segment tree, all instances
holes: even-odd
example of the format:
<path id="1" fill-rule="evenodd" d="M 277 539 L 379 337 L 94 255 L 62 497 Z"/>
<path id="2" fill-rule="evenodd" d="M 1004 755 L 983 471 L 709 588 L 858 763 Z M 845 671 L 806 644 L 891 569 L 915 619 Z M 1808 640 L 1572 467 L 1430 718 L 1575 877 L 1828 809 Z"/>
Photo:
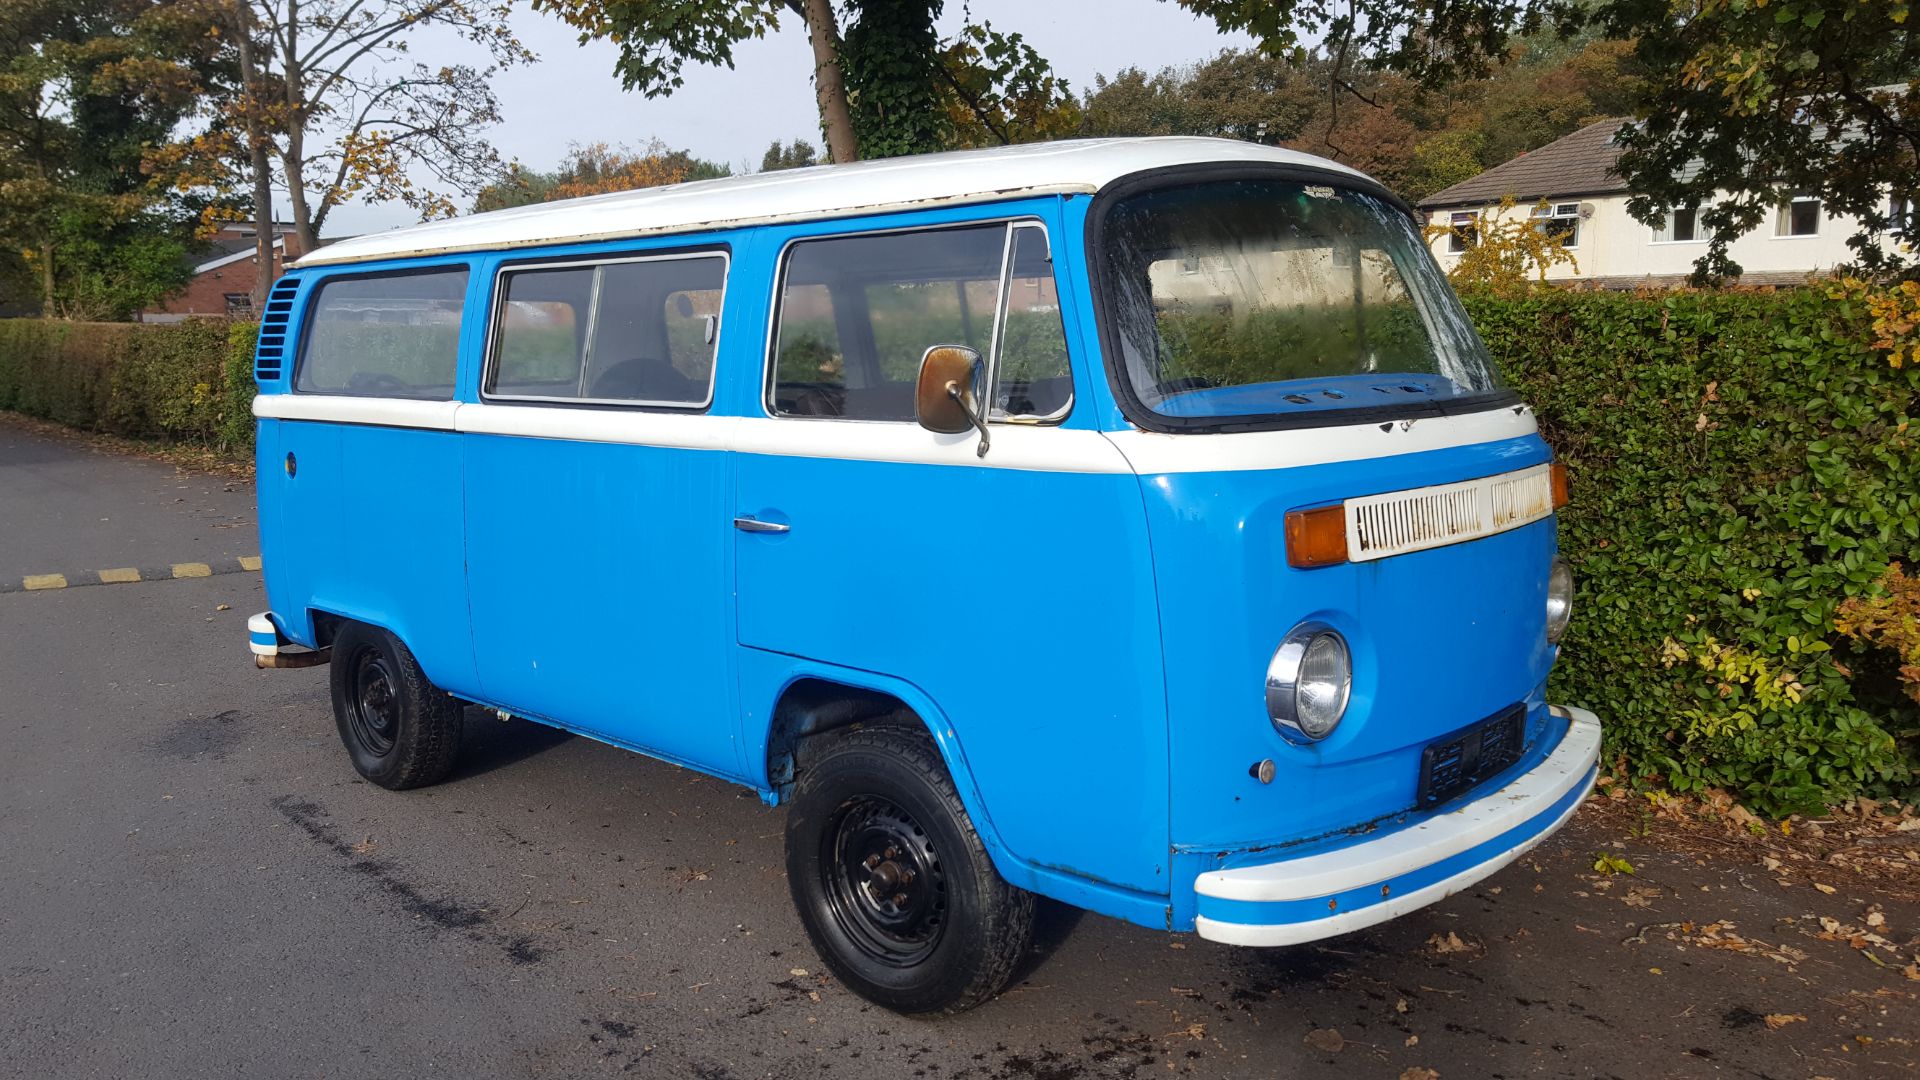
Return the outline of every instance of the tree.
<path id="1" fill-rule="evenodd" d="M 1710 233 L 1709 249 L 1696 264 L 1696 278 L 1739 273 L 1740 267 L 1727 256 L 1727 244 L 1746 231 L 1770 225 L 1774 212 L 1795 194 L 1813 194 L 1827 211 L 1856 216 L 1862 226 L 1848 241 L 1864 271 L 1914 273 L 1920 226 L 1913 209 L 1920 206 L 1920 31 L 1907 0 L 1863 4 L 1852 0 L 1780 0 L 1768 5 L 1707 0 L 1685 21 L 1637 20 L 1633 11 L 1609 6 L 1600 15 L 1609 32 L 1636 31 L 1639 61 L 1670 76 L 1652 81 L 1639 107 L 1645 119 L 1623 132 L 1620 170 L 1635 192 L 1629 210 L 1642 221 L 1661 223 L 1668 207 L 1704 206 L 1699 219 Z"/>
<path id="2" fill-rule="evenodd" d="M 502 166 L 484 131 L 500 117 L 490 79 L 502 68 L 534 59 L 506 25 L 512 0 L 233 0 L 246 6 L 232 21 L 247 34 L 255 76 L 244 85 L 236 108 L 250 129 L 266 137 L 288 195 L 295 232 L 303 250 L 312 250 L 331 209 L 350 199 L 401 202 L 427 217 L 453 213 L 452 192 L 474 192 L 500 175 Z M 435 27 L 483 47 L 493 62 L 488 66 L 404 64 L 410 34 Z M 414 181 L 416 169 L 434 178 L 432 187 Z"/>
<path id="3" fill-rule="evenodd" d="M 1041 141 L 1072 136 L 1083 124 L 1083 113 L 1066 80 L 1057 77 L 1048 62 L 1017 33 L 1000 33 L 988 23 L 966 23 L 954 37 L 942 45 L 939 72 L 941 105 L 945 112 L 950 145 L 960 148 Z"/>
<path id="4" fill-rule="evenodd" d="M 790 144 L 784 145 L 776 139 L 763 155 L 760 166 L 761 172 L 812 166 L 817 163 L 817 150 L 810 144 L 803 140 L 796 139 Z"/>
<path id="5" fill-rule="evenodd" d="M 1303 138 L 1324 110 L 1324 92 L 1307 65 L 1312 57 L 1286 58 L 1230 49 L 1209 60 L 1191 67 L 1165 68 L 1150 77 L 1135 67 L 1123 70 L 1110 79 L 1099 77 L 1083 104 L 1086 132 L 1095 135 L 1206 135 L 1279 145 Z"/>
<path id="6" fill-rule="evenodd" d="M 954 38 L 942 42 L 935 26 L 946 0 L 842 0 L 843 21 L 828 0 L 532 0 L 536 9 L 553 13 L 580 30 L 582 40 L 608 38 L 621 50 L 615 67 L 628 88 L 656 98 L 681 87 L 685 63 L 733 66 L 735 45 L 780 30 L 784 14 L 807 30 L 816 56 L 815 85 L 828 157 L 833 162 L 1052 137 L 1074 130 L 1077 108 L 1066 85 L 1020 37 L 969 22 Z"/>
<path id="7" fill-rule="evenodd" d="M 532 0 L 533 9 L 557 16 L 579 30 L 581 42 L 606 38 L 620 49 L 614 68 L 626 87 L 652 99 L 668 95 L 685 83 L 681 73 L 688 60 L 699 65 L 734 67 L 733 50 L 738 43 L 779 31 L 782 13 L 795 17 L 810 36 L 816 63 L 814 77 L 823 131 L 831 160 L 844 162 L 858 159 L 858 147 L 843 81 L 840 56 L 843 47 L 830 0 Z"/>
<path id="8" fill-rule="evenodd" d="M 516 162 L 508 166 L 505 177 L 481 189 L 472 207 L 475 213 L 554 200 L 722 177 L 731 174 L 726 165 L 695 158 L 685 150 L 670 150 L 656 138 L 638 151 L 602 142 L 585 145 L 574 144 L 558 169 L 550 173 L 535 172 Z"/>
<path id="9" fill-rule="evenodd" d="M 182 281 L 185 247 L 202 193 L 163 160 L 173 132 L 220 61 L 219 43 L 206 39 L 195 0 L 169 4 L 151 0 L 15 0 L 0 9 L 0 253 L 0 269 L 38 295 L 43 314 L 80 318 L 122 318 L 162 297 Z"/>
<path id="10" fill-rule="evenodd" d="M 1631 111 L 1639 121 L 1625 130 L 1619 169 L 1635 193 L 1628 207 L 1643 223 L 1662 224 L 1667 207 L 1698 206 L 1711 243 L 1696 265 L 1697 279 L 1739 272 L 1726 247 L 1798 192 L 1817 196 L 1828 210 L 1856 216 L 1862 225 L 1849 243 L 1868 270 L 1913 272 L 1920 231 L 1920 82 L 1920 37 L 1910 0 L 1697 0 L 1678 6 L 1650 0 L 1184 0 L 1176 1 L 1228 30 L 1251 32 L 1270 56 L 1296 54 L 1302 40 L 1317 39 L 1331 63 L 1326 80 L 1331 99 L 1364 97 L 1354 83 L 1370 73 L 1394 73 L 1429 91 L 1487 77 L 1522 40 L 1548 26 L 1565 37 L 1597 29 L 1611 39 L 1633 43 L 1611 59 L 1638 72 L 1621 97 L 1593 104 Z"/>

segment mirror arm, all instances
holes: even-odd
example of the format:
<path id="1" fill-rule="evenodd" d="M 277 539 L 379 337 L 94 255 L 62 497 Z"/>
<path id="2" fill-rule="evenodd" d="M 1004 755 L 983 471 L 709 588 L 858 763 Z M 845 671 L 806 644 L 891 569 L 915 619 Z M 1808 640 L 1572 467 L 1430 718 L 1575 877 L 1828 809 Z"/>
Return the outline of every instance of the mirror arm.
<path id="1" fill-rule="evenodd" d="M 977 448 L 977 457 L 984 457 L 989 452 L 990 438 L 987 426 L 969 405 L 963 392 L 957 382 L 949 381 L 946 385 L 946 394 L 958 404 L 969 422 L 979 433 L 980 439 Z"/>

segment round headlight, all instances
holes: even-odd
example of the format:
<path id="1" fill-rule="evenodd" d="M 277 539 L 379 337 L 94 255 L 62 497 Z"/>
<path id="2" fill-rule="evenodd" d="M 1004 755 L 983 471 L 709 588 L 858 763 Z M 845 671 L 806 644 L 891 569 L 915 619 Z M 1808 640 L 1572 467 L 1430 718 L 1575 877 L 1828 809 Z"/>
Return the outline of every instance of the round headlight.
<path id="1" fill-rule="evenodd" d="M 1549 643 L 1557 643 L 1564 634 L 1571 616 L 1573 593 L 1573 580 L 1569 564 L 1557 555 L 1552 562 L 1547 583 L 1546 602 L 1546 636 Z"/>
<path id="2" fill-rule="evenodd" d="M 1305 623 L 1291 631 L 1273 655 L 1266 677 L 1266 702 L 1271 721 L 1283 735 L 1317 741 L 1330 735 L 1342 718 L 1350 698 L 1352 679 L 1351 655 L 1343 638 L 1331 628 L 1321 623 Z"/>

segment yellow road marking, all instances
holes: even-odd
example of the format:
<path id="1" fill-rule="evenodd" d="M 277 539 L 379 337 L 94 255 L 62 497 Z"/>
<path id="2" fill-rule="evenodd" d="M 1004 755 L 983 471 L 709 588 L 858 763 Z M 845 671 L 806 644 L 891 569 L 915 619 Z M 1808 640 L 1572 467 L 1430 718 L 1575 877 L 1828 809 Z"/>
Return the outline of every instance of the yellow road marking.
<path id="1" fill-rule="evenodd" d="M 261 556 L 240 556 L 237 560 L 244 571 L 256 572 L 261 570 L 262 566 L 262 561 Z"/>
<path id="2" fill-rule="evenodd" d="M 188 578 L 201 578 L 213 576 L 211 568 L 207 563 L 182 563 L 171 565 L 172 573 L 175 579 Z"/>
<path id="3" fill-rule="evenodd" d="M 110 568 L 99 571 L 100 580 L 104 583 L 127 583 L 140 582 L 142 579 L 138 568 Z"/>
<path id="4" fill-rule="evenodd" d="M 69 585 L 63 574 L 56 574 L 28 575 L 23 578 L 23 586 L 25 590 L 63 589 Z"/>

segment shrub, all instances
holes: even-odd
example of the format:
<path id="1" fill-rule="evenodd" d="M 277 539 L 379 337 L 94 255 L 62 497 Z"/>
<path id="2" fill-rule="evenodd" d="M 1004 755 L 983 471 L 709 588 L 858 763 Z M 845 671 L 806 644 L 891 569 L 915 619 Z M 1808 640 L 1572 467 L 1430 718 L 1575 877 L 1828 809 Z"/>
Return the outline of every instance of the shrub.
<path id="1" fill-rule="evenodd" d="M 1514 296 L 1469 295 L 1468 307 L 1508 380 L 1538 409 L 1544 432 L 1573 474 L 1573 503 L 1561 517 L 1561 543 L 1579 578 L 1575 617 L 1555 679 L 1556 697 L 1593 708 L 1607 721 L 1609 742 L 1635 780 L 1684 791 L 1723 786 L 1764 811 L 1807 810 L 1857 794 L 1899 793 L 1912 783 L 1920 710 L 1897 686 L 1898 657 L 1868 613 L 1882 609 L 1892 564 L 1920 557 L 1920 367 L 1899 365 L 1875 326 L 1878 291 L 1848 285 L 1779 291 L 1688 292 L 1640 295 L 1549 290 Z"/>
<path id="2" fill-rule="evenodd" d="M 0 408 L 55 421 L 75 428 L 137 438 L 151 438 L 231 450 L 249 449 L 254 438 L 251 413 L 253 325 L 193 321 L 162 325 L 0 319 Z"/>

